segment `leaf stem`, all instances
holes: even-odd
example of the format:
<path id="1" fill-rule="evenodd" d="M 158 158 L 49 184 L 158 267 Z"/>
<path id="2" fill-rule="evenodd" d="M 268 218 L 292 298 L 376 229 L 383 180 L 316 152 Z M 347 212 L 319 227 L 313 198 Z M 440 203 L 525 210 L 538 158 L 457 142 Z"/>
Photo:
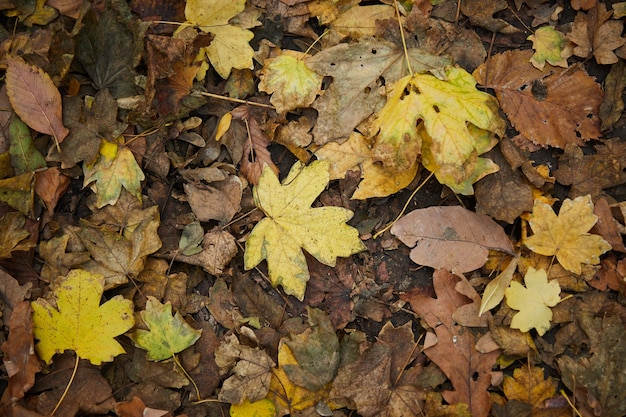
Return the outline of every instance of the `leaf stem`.
<path id="1" fill-rule="evenodd" d="M 392 227 L 404 214 L 409 204 L 415 195 L 427 182 L 434 174 L 432 171 L 429 176 L 415 189 L 407 200 L 401 211 L 395 219 L 384 228 L 379 231 L 373 235 L 373 239 L 377 238 Z"/>
<path id="2" fill-rule="evenodd" d="M 176 364 L 182 371 L 192 384 L 193 385 L 196 392 L 197 400 L 201 400 L 199 389 L 193 378 L 192 378 L 182 365 L 178 359 L 175 353 L 172 353 L 172 358 Z"/>
<path id="3" fill-rule="evenodd" d="M 198 94 L 209 97 L 223 100 L 228 101 L 244 104 L 261 107 L 267 108 L 276 110 L 275 109 L 275 107 L 267 104 L 253 102 L 251 101 L 222 96 L 216 94 L 205 92 L 197 91 Z"/>
<path id="4" fill-rule="evenodd" d="M 55 413 L 59 408 L 61 404 L 65 398 L 72 384 L 78 369 L 79 362 L 80 358 L 76 353 L 76 359 L 72 374 L 65 389 L 63 393 L 59 399 L 53 410 L 50 414 L 50 417 L 54 416 Z"/>
<path id="5" fill-rule="evenodd" d="M 309 46 L 298 61 L 302 60 L 309 52 L 313 47 L 313 46 L 321 40 L 323 36 L 324 36 L 330 32 L 330 31 L 331 30 L 327 29 L 312 43 Z"/>
<path id="6" fill-rule="evenodd" d="M 413 72 L 409 58 L 408 51 L 404 34 L 403 26 L 402 24 L 401 17 L 397 0 L 394 0 L 394 4 L 396 13 L 398 19 L 398 23 L 404 52 L 406 62 L 408 71 L 411 76 L 413 75 Z"/>

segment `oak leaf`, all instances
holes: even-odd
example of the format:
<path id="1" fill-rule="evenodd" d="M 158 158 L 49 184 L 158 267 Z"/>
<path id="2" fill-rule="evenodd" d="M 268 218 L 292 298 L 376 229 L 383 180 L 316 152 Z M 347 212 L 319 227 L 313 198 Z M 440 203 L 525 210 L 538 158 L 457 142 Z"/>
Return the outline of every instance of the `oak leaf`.
<path id="1" fill-rule="evenodd" d="M 437 206 L 412 211 L 404 216 L 395 223 L 391 229 L 391 233 L 412 249 L 410 256 L 414 262 L 438 269 L 443 268 L 456 273 L 462 273 L 475 270 L 483 266 L 486 261 L 490 249 L 502 251 L 513 254 L 513 247 L 503 228 L 486 215 L 478 214 L 459 206 Z"/>
<path id="2" fill-rule="evenodd" d="M 215 36 L 210 45 L 201 49 L 200 56 L 206 55 L 218 74 L 224 79 L 228 78 L 233 68 L 240 69 L 251 68 L 253 64 L 252 59 L 255 51 L 250 47 L 249 42 L 255 36 L 252 32 L 239 26 L 231 25 L 229 21 L 245 9 L 245 0 L 191 0 L 186 3 L 185 16 L 188 22 L 196 26 L 205 33 L 211 33 Z"/>
<path id="3" fill-rule="evenodd" d="M 533 328 L 537 329 L 537 333 L 541 336 L 550 328 L 550 323 L 552 319 L 552 310 L 548 307 L 553 307 L 561 301 L 560 294 L 561 289 L 557 280 L 553 280 L 548 283 L 546 271 L 542 269 L 538 270 L 530 267 L 525 275 L 524 280 L 526 287 L 515 281 L 511 283 L 509 287 L 506 291 L 506 296 L 508 307 L 520 311 L 513 316 L 511 323 L 511 328 L 519 329 L 523 332 L 527 332 Z"/>
<path id="4" fill-rule="evenodd" d="M 250 269 L 259 264 L 263 259 L 267 259 L 270 280 L 274 286 L 281 284 L 285 291 L 302 300 L 309 274 L 302 248 L 325 265 L 335 266 L 337 257 L 347 257 L 366 248 L 359 238 L 358 231 L 345 223 L 352 217 L 352 211 L 339 207 L 310 207 L 319 194 L 324 190 L 329 181 L 329 163 L 325 161 L 316 161 L 305 167 L 300 162 L 296 162 L 282 184 L 269 167 L 265 167 L 258 184 L 253 191 L 255 203 L 267 216 L 258 223 L 248 237 L 244 256 L 245 268 Z"/>
<path id="5" fill-rule="evenodd" d="M 171 358 L 176 353 L 178 353 L 191 346 L 200 338 L 201 331 L 192 328 L 183 318 L 179 311 L 172 317 L 172 307 L 171 303 L 161 304 L 156 298 L 149 296 L 146 304 L 146 308 L 140 314 L 143 321 L 149 330 L 138 329 L 134 331 L 131 337 L 137 346 L 148 351 L 146 358 L 153 361 L 159 361 Z"/>
<path id="6" fill-rule="evenodd" d="M 6 77 L 7 90 L 12 107 L 20 118 L 34 130 L 53 136 L 57 145 L 63 141 L 70 131 L 63 125 L 62 114 L 62 102 L 60 93 L 47 73 L 35 66 L 30 65 L 20 58 L 10 58 L 8 62 Z"/>
<path id="7" fill-rule="evenodd" d="M 540 70 L 542 70 L 546 62 L 552 65 L 567 68 L 567 59 L 562 55 L 564 47 L 567 45 L 568 41 L 564 34 L 549 26 L 545 26 L 537 29 L 533 35 L 528 36 L 527 40 L 533 41 L 533 48 L 535 52 L 531 58 L 531 63 Z"/>
<path id="8" fill-rule="evenodd" d="M 322 76 L 307 67 L 306 62 L 308 55 L 294 51 L 284 50 L 279 56 L 266 59 L 263 64 L 263 68 L 260 76 L 259 90 L 272 94 L 270 101 L 276 108 L 277 113 L 283 113 L 301 107 L 308 107 L 321 92 Z"/>
<path id="9" fill-rule="evenodd" d="M 582 71 L 573 71 L 547 65 L 540 71 L 529 62 L 533 52 L 515 50 L 495 55 L 474 71 L 473 75 L 479 83 L 488 88 L 494 89 L 501 106 L 514 127 L 527 139 L 538 145 L 564 148 L 567 143 L 582 145 L 584 141 L 600 136 L 598 112 L 599 106 L 602 101 L 602 90 L 595 80 Z"/>
<path id="10" fill-rule="evenodd" d="M 107 205 L 114 205 L 120 197 L 122 187 L 128 191 L 141 201 L 141 181 L 145 180 L 145 175 L 139 166 L 131 150 L 120 143 L 123 139 L 121 136 L 117 141 L 113 142 L 103 140 L 100 147 L 99 157 L 94 164 L 84 164 L 84 186 L 90 185 L 97 197 L 97 207 L 101 208 Z"/>
<path id="11" fill-rule="evenodd" d="M 589 195 L 582 197 L 578 197 L 574 200 L 567 199 L 563 202 L 558 217 L 548 204 L 535 200 L 533 211 L 530 216 L 529 223 L 534 234 L 524 240 L 524 244 L 534 252 L 547 256 L 555 256 L 559 263 L 566 269 L 577 274 L 581 273 L 583 264 L 597 265 L 600 261 L 598 256 L 612 249 L 611 245 L 598 235 L 589 234 L 588 232 L 597 221 L 598 217 L 593 212 L 593 203 Z"/>
<path id="12" fill-rule="evenodd" d="M 384 197 L 395 193 L 407 187 L 415 177 L 418 170 L 419 164 L 416 160 L 407 170 L 399 170 L 393 167 L 386 167 L 375 161 L 369 142 L 363 135 L 354 131 L 347 140 L 340 144 L 336 142 L 329 142 L 315 152 L 318 159 L 324 159 L 330 161 L 330 180 L 344 178 L 349 170 L 360 169 L 362 180 L 351 198 L 362 200 L 375 197 Z"/>
<path id="13" fill-rule="evenodd" d="M 112 361 L 115 356 L 126 352 L 114 338 L 130 329 L 134 325 L 133 302 L 118 295 L 99 305 L 104 289 L 104 277 L 99 274 L 92 274 L 83 270 L 72 270 L 66 277 L 62 277 L 53 284 L 56 306 L 41 298 L 32 302 L 33 314 L 33 333 L 35 338 L 39 340 L 36 350 L 40 358 L 49 364 L 54 354 L 71 349 L 81 358 L 89 360 L 94 365 Z"/>

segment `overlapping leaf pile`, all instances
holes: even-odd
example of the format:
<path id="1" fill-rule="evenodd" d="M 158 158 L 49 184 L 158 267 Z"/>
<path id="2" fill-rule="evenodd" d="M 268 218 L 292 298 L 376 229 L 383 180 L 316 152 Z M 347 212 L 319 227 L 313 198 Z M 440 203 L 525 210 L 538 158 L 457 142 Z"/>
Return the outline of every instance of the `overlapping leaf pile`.
<path id="1" fill-rule="evenodd" d="M 626 159 L 624 104 L 626 40 L 622 35 L 626 4 L 601 2 L 490 1 L 329 1 L 191 0 L 179 2 L 53 0 L 32 2 L 2 2 L 0 117 L 0 304 L 2 354 L 0 412 L 1 416 L 154 415 L 309 416 L 507 416 L 626 415 L 625 309 Z"/>

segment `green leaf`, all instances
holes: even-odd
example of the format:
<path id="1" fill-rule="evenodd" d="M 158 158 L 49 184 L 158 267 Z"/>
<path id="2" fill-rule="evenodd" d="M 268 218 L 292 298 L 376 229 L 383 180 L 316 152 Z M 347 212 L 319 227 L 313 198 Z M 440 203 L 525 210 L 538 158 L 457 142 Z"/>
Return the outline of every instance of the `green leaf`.
<path id="1" fill-rule="evenodd" d="M 170 301 L 163 305 L 155 297 L 149 296 L 146 305 L 146 309 L 140 313 L 142 319 L 150 331 L 138 329 L 130 336 L 137 346 L 147 351 L 147 359 L 154 361 L 160 361 L 170 358 L 176 353 L 180 352 L 194 344 L 201 337 L 201 330 L 193 329 L 183 318 L 179 311 L 172 317 L 172 307 Z"/>
<path id="2" fill-rule="evenodd" d="M 530 61 L 537 69 L 542 70 L 546 62 L 554 66 L 559 66 L 567 68 L 567 59 L 562 56 L 563 49 L 569 42 L 566 36 L 562 33 L 549 26 L 545 26 L 537 29 L 534 34 L 527 37 L 527 40 L 532 40 L 535 52 Z"/>
<path id="3" fill-rule="evenodd" d="M 47 166 L 45 159 L 35 146 L 31 136 L 30 130 L 26 124 L 18 117 L 14 115 L 10 123 L 9 128 L 10 146 L 9 153 L 10 151 L 12 165 L 17 175 L 28 172 L 32 172 Z"/>

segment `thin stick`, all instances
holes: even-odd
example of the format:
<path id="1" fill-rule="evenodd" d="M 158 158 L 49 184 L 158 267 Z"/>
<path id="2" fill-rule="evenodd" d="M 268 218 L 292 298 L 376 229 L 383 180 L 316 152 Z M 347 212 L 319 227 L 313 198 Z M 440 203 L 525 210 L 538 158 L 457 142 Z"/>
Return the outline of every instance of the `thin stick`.
<path id="1" fill-rule="evenodd" d="M 54 416 L 55 413 L 58 409 L 65 398 L 74 379 L 77 372 L 78 367 L 80 359 L 78 355 L 76 355 L 76 359 L 73 371 L 69 381 L 63 393 L 52 412 L 51 411 L 50 417 Z"/>
<path id="2" fill-rule="evenodd" d="M 199 389 L 193 378 L 191 377 L 182 365 L 178 359 L 175 353 L 172 353 L 172 357 L 177 366 L 179 367 L 192 384 L 194 387 L 196 392 L 197 400 L 201 400 Z"/>
<path id="3" fill-rule="evenodd" d="M 216 94 L 204 92 L 196 91 L 201 95 L 203 95 L 209 97 L 223 100 L 228 101 L 244 104 L 261 107 L 265 108 L 274 109 L 275 111 L 275 107 L 270 105 L 259 103 L 254 102 L 246 100 L 238 99 L 229 97 L 221 96 Z"/>
<path id="4" fill-rule="evenodd" d="M 413 73 L 409 58 L 408 51 L 404 34 L 403 26 L 402 25 L 400 13 L 398 5 L 397 0 L 394 0 L 394 4 L 397 17 L 401 37 L 403 46 L 403 50 L 405 57 L 406 62 L 408 71 L 412 77 Z"/>

